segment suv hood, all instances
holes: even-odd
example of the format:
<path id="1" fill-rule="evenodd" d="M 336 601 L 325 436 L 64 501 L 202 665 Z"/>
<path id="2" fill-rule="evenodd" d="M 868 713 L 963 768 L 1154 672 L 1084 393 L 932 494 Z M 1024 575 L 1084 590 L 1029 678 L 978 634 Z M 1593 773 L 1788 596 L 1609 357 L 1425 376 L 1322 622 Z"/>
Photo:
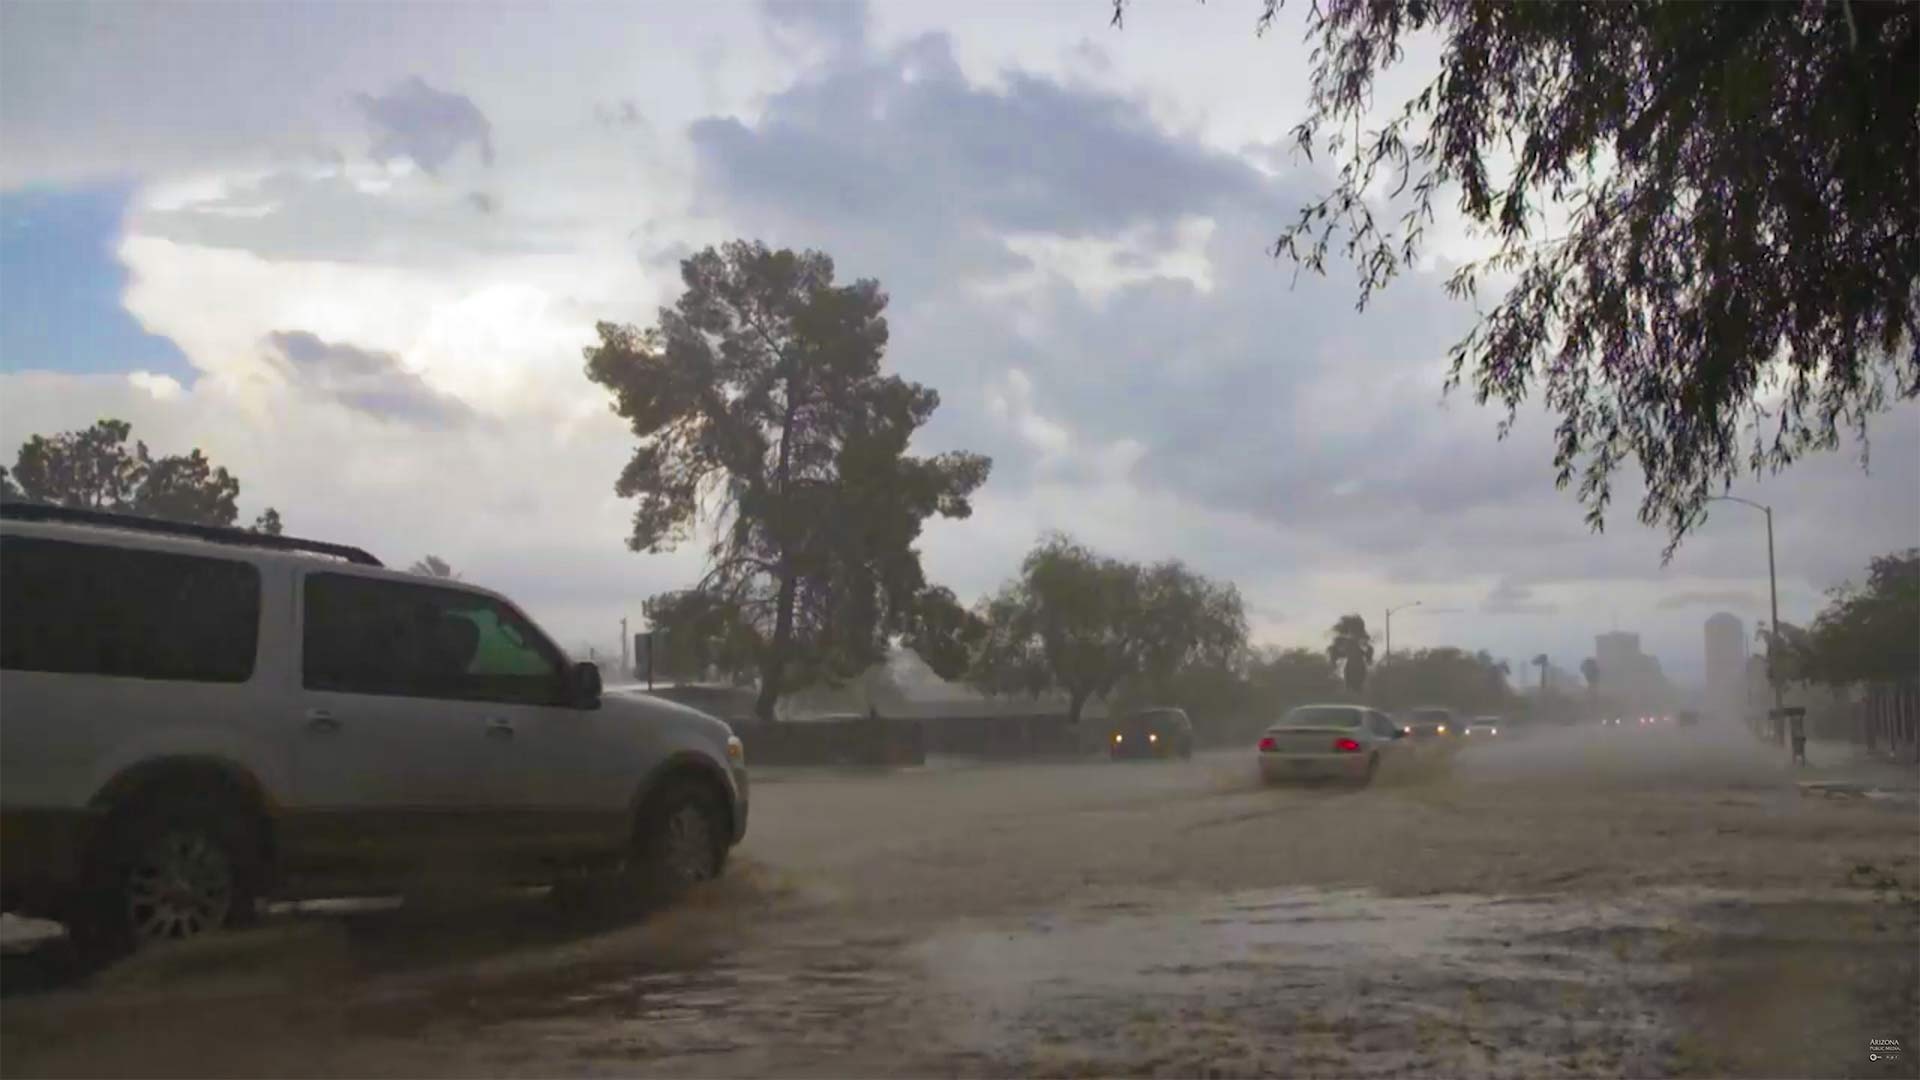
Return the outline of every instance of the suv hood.
<path id="1" fill-rule="evenodd" d="M 723 721 L 697 709 L 650 694 L 638 687 L 622 687 L 602 691 L 602 709 L 613 715 L 656 723 L 666 722 L 703 731 L 722 743 L 734 734 L 730 726 Z"/>

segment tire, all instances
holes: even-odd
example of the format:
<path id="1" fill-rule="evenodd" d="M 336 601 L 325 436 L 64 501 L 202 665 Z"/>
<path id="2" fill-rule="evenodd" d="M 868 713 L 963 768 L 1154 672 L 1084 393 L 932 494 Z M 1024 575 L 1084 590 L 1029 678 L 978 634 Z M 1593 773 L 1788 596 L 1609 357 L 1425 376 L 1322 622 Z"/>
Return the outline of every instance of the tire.
<path id="1" fill-rule="evenodd" d="M 254 921 L 260 887 L 260 825 L 256 814 L 220 794 L 173 790 L 142 798 L 117 810 L 110 818 L 108 832 L 92 878 L 94 885 L 76 902 L 67 926 L 77 951 L 89 959 L 105 961 L 156 942 L 189 938 Z"/>
<path id="2" fill-rule="evenodd" d="M 1357 787 L 1365 788 L 1373 783 L 1379 767 L 1379 755 L 1375 753 L 1369 755 L 1365 772 L 1356 783 Z"/>
<path id="3" fill-rule="evenodd" d="M 676 899 L 697 884 L 719 877 L 723 870 L 729 847 L 725 810 L 709 782 L 691 778 L 670 779 L 649 801 L 638 827 L 635 868 L 647 896 L 662 901 Z"/>

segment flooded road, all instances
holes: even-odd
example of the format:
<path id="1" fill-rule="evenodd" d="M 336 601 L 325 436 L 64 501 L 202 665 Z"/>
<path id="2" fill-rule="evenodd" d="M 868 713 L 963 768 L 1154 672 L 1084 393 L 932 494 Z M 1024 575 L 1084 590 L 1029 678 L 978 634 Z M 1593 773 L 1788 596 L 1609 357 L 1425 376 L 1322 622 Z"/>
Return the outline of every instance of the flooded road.
<path id="1" fill-rule="evenodd" d="M 448 907 L 284 913 L 259 930 L 144 955 L 74 986 L 23 994 L 13 966 L 0 1025 L 0 1063 L 9 1074 L 336 1075 L 1254 1075 L 1920 1075 L 1914 1060 L 1920 947 L 1920 808 L 1909 798 L 1815 798 L 1761 747 L 1672 732 L 1559 732 L 1395 763 L 1372 789 L 1261 788 L 1246 753 L 1200 755 L 1190 762 L 1005 765 L 859 773 L 767 772 L 757 778 L 753 830 L 725 879 L 679 908 L 649 917 L 557 910 L 536 896 L 491 896 Z M 1900 1039 L 1901 1060 L 1869 1061 L 1872 1038 Z"/>

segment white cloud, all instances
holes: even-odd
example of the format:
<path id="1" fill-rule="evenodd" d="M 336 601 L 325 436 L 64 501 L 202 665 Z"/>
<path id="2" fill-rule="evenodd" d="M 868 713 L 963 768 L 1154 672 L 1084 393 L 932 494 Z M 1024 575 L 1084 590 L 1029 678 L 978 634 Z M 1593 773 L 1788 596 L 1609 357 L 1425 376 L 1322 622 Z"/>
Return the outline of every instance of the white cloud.
<path id="1" fill-rule="evenodd" d="M 129 383 L 149 394 L 157 401 L 167 402 L 177 400 L 184 392 L 182 385 L 171 376 L 144 371 L 135 371 L 126 376 Z"/>

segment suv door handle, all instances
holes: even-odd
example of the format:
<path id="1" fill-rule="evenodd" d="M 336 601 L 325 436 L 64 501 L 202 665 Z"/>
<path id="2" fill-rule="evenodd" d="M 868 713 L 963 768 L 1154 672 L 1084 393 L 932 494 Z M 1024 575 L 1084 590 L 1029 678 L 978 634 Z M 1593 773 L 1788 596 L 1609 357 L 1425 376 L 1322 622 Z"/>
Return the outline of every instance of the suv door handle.
<path id="1" fill-rule="evenodd" d="M 515 732 L 514 726 L 509 719 L 502 717 L 494 717 L 486 719 L 485 732 L 488 738 L 508 740 L 513 739 Z"/>
<path id="2" fill-rule="evenodd" d="M 318 733 L 332 733 L 340 730 L 341 724 L 331 711 L 319 708 L 306 710 L 306 725 L 308 730 Z"/>

